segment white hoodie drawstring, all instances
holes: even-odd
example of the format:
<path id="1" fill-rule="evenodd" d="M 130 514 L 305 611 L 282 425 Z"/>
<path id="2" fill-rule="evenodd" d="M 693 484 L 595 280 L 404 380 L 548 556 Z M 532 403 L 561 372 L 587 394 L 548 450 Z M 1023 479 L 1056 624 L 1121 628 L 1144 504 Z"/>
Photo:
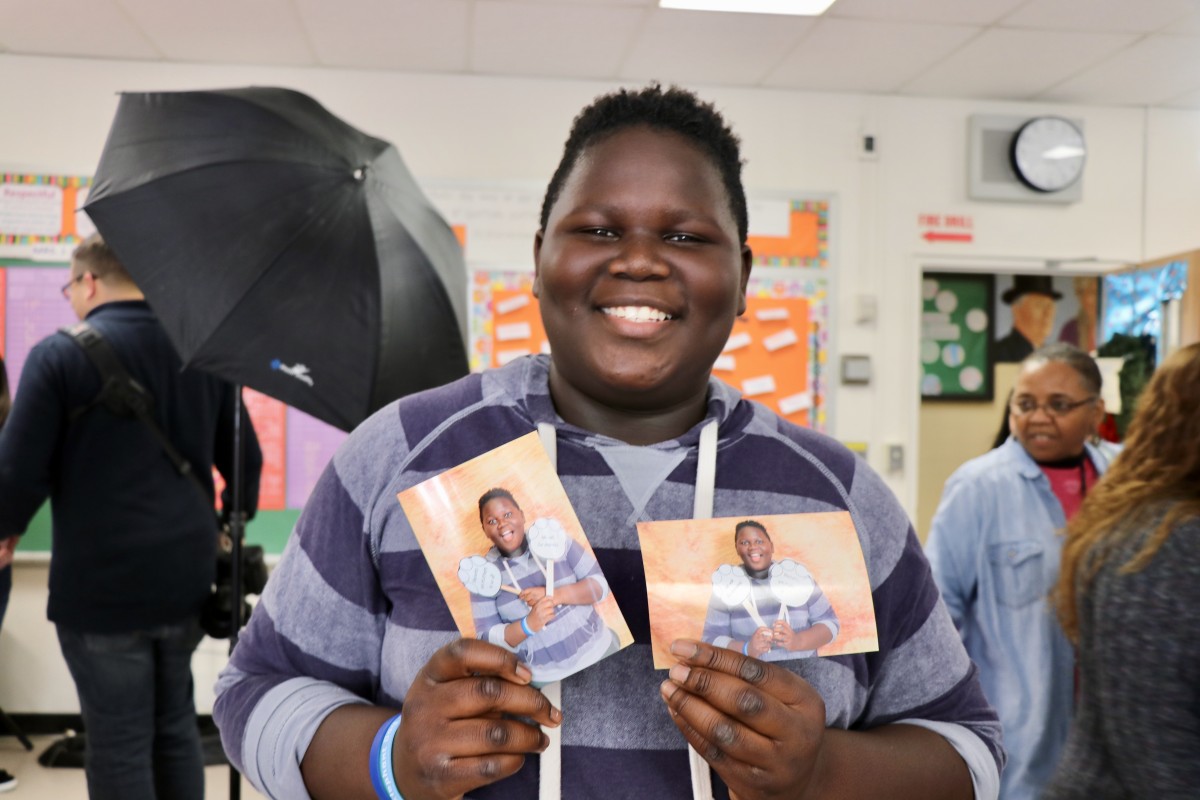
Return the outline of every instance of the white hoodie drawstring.
<path id="1" fill-rule="evenodd" d="M 716 454 L 718 439 L 718 425 L 716 420 L 711 420 L 703 426 L 700 434 L 693 514 L 694 519 L 712 519 L 714 507 Z M 539 775 L 539 800 L 561 800 L 562 739 L 561 726 L 547 730 L 549 745 L 541 755 Z M 712 800 L 711 774 L 707 762 L 689 745 L 689 768 L 694 800 Z M 556 431 L 551 423 L 538 423 L 539 437 L 553 467 L 557 470 Z M 564 712 L 564 725 L 566 717 L 562 702 L 561 682 L 555 682 L 542 687 L 542 691 L 550 702 Z"/>

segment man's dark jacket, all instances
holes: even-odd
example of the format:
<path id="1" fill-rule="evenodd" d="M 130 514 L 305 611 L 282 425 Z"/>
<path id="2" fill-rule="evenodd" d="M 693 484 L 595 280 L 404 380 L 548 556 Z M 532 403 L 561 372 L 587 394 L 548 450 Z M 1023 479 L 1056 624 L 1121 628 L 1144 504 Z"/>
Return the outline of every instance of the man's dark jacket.
<path id="1" fill-rule="evenodd" d="M 58 332 L 34 346 L 23 369 L 8 422 L 0 433 L 0 537 L 23 533 L 45 498 L 50 497 L 53 524 L 48 618 L 61 626 L 84 632 L 114 633 L 176 622 L 198 613 L 213 581 L 216 522 L 210 507 L 192 481 L 178 473 L 147 426 L 136 418 L 121 418 L 97 405 L 71 421 L 71 411 L 89 405 L 100 389 L 99 374 L 80 346 Z M 154 416 L 169 440 L 191 464 L 211 500 L 213 493 L 212 466 L 228 480 L 232 474 L 234 399 L 232 386 L 216 377 L 183 366 L 146 302 L 124 301 L 99 305 L 86 320 L 103 335 L 131 375 L 154 396 Z M 256 509 L 262 457 L 254 430 L 243 410 L 247 510 Z"/>

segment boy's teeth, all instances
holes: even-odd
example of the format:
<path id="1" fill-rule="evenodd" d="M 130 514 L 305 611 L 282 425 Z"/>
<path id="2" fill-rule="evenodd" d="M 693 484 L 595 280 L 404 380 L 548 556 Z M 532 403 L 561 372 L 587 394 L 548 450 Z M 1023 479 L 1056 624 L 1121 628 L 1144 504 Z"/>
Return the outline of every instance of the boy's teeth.
<path id="1" fill-rule="evenodd" d="M 647 322 L 651 321 L 662 322 L 672 319 L 671 315 L 656 309 L 645 306 L 638 307 L 609 307 L 602 310 L 608 315 L 640 322 Z"/>

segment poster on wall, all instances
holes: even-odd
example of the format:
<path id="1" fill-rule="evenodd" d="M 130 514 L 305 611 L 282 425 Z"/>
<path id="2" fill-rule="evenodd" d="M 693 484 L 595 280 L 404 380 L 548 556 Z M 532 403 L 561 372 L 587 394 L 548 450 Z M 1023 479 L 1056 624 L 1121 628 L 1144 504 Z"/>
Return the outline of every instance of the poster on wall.
<path id="1" fill-rule="evenodd" d="M 96 230 L 86 214 L 79 210 L 86 201 L 91 183 L 91 177 L 24 173 L 0 173 L 0 258 L 47 262 L 68 262 L 74 246 Z"/>
<path id="2" fill-rule="evenodd" d="M 970 400 L 991 401 L 995 392 L 992 373 L 994 324 L 993 305 L 994 277 L 990 275 L 927 272 L 923 275 L 920 358 L 922 371 L 921 393 L 924 400 Z"/>
<path id="3" fill-rule="evenodd" d="M 1019 362 L 1039 347 L 1056 342 L 1070 343 L 1088 352 L 1094 352 L 1098 346 L 1100 277 L 1092 276 L 1049 275 L 1002 275 L 995 275 L 996 302 L 994 306 L 995 328 L 994 362 L 999 363 Z"/>

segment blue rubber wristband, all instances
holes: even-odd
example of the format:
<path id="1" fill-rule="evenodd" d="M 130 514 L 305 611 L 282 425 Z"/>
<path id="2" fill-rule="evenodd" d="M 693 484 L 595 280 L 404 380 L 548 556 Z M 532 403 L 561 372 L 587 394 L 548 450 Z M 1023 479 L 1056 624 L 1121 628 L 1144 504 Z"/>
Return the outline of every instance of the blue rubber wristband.
<path id="1" fill-rule="evenodd" d="M 743 646 L 742 651 L 744 656 L 749 656 L 748 651 L 748 646 L 749 642 L 747 641 L 746 641 Z"/>
<path id="2" fill-rule="evenodd" d="M 404 800 L 397 788 L 394 775 L 392 753 L 394 741 L 401 722 L 401 715 L 397 714 L 382 725 L 374 737 L 370 752 L 370 775 L 373 787 L 379 800 Z"/>
<path id="3" fill-rule="evenodd" d="M 527 617 L 521 619 L 520 624 L 523 631 L 527 637 L 532 637 L 535 632 L 528 626 Z"/>

